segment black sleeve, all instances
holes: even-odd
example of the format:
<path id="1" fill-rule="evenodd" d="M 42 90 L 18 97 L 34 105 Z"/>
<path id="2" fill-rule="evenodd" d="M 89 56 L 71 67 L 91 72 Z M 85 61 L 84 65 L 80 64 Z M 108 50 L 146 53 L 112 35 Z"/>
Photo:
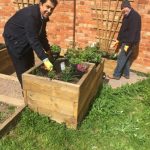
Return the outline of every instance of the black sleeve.
<path id="1" fill-rule="evenodd" d="M 39 38 L 40 38 L 40 40 L 45 51 L 46 51 L 50 50 L 50 46 L 49 42 L 47 38 L 46 27 L 46 22 L 44 22 L 43 25 L 42 31 Z"/>
<path id="2" fill-rule="evenodd" d="M 128 33 L 128 37 L 126 41 L 124 42 L 128 44 L 132 44 L 138 41 L 136 39 L 140 38 L 136 36 L 139 36 L 138 32 L 139 33 L 140 33 L 141 27 L 141 20 L 140 16 L 133 16 L 131 20 L 130 21 L 129 26 L 128 30 L 129 29 Z"/>
<path id="3" fill-rule="evenodd" d="M 33 16 L 28 16 L 26 21 L 25 26 L 26 36 L 31 46 L 36 53 L 38 57 L 42 60 L 49 57 L 47 55 L 44 51 L 44 50 L 43 46 L 40 41 L 38 37 L 38 33 L 37 29 L 36 20 Z"/>

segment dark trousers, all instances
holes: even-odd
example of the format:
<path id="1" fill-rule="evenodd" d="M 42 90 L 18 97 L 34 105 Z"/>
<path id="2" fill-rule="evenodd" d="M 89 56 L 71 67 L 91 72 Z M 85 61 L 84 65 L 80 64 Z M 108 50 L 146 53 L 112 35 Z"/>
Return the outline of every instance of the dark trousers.
<path id="1" fill-rule="evenodd" d="M 17 53 L 16 50 L 20 47 L 15 47 L 14 41 L 9 40 L 11 39 L 5 38 L 3 39 L 5 39 L 5 43 L 7 47 L 7 49 L 13 63 L 17 76 L 18 79 L 20 83 L 22 88 L 23 88 L 22 79 L 22 74 L 26 71 L 30 69 L 30 68 L 34 66 L 35 62 L 34 58 L 34 54 L 32 48 L 27 48 L 29 49 L 24 51 L 27 52 L 23 54 L 18 57 L 15 53 Z M 22 48 L 21 46 L 20 48 Z"/>
<path id="2" fill-rule="evenodd" d="M 125 44 L 123 43 L 121 46 L 121 51 L 118 56 L 117 62 L 117 66 L 116 67 L 113 75 L 116 77 L 121 77 L 122 74 L 126 75 L 124 76 L 129 76 L 130 74 L 130 61 L 133 51 L 133 50 L 135 46 L 136 45 L 131 45 L 126 53 L 124 49 Z"/>

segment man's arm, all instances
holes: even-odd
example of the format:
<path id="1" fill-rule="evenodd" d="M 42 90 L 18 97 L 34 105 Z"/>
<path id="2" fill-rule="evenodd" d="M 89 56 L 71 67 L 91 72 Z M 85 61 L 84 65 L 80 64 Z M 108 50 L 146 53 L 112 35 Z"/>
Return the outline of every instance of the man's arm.
<path id="1" fill-rule="evenodd" d="M 46 27 L 47 22 L 45 20 L 43 23 L 43 27 L 41 32 L 39 36 L 40 41 L 45 51 L 49 51 L 50 50 L 50 46 L 49 42 L 47 38 Z"/>
<path id="2" fill-rule="evenodd" d="M 37 24 L 36 26 L 35 18 L 32 16 L 28 16 L 28 17 L 25 24 L 25 30 L 27 39 L 29 42 L 31 46 L 36 53 L 38 57 L 42 60 L 45 60 L 43 59 L 48 58 L 48 55 L 44 52 L 44 48 L 40 41 L 38 37 Z"/>

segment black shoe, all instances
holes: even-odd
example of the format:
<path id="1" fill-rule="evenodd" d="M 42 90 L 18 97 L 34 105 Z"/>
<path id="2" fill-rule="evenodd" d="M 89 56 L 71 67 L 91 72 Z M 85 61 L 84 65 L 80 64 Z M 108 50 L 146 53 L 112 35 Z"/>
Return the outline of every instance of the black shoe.
<path id="1" fill-rule="evenodd" d="M 120 79 L 120 77 L 114 76 L 108 76 L 108 78 L 118 80 Z"/>
<path id="2" fill-rule="evenodd" d="M 130 79 L 130 77 L 125 75 L 121 75 L 125 78 L 128 79 Z"/>

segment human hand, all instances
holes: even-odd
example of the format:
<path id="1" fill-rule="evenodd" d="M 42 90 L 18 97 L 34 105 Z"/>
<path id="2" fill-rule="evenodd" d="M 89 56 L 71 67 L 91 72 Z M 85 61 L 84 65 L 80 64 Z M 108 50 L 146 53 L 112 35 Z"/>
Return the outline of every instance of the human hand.
<path id="1" fill-rule="evenodd" d="M 53 67 L 53 65 L 49 60 L 48 58 L 47 58 L 43 60 L 44 66 L 45 64 L 45 69 L 49 71 L 52 71 Z"/>

